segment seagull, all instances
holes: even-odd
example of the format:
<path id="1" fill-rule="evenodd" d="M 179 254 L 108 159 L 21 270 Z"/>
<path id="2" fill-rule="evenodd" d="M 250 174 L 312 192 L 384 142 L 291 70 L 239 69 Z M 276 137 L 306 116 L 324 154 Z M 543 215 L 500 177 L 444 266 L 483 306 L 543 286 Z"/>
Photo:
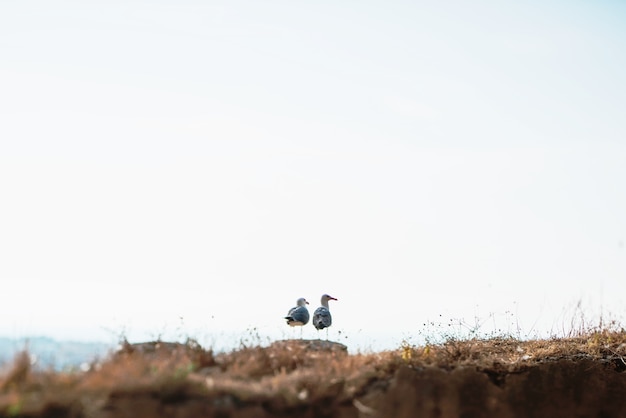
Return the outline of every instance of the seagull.
<path id="1" fill-rule="evenodd" d="M 289 310 L 287 316 L 283 318 L 286 319 L 288 325 L 292 327 L 297 326 L 301 327 L 307 324 L 310 316 L 307 308 L 305 307 L 308 303 L 305 298 L 299 298 L 296 303 L 297 306 L 294 307 Z M 301 332 L 302 334 L 302 327 Z"/>
<path id="2" fill-rule="evenodd" d="M 330 327 L 332 323 L 332 317 L 329 310 L 328 301 L 331 300 L 337 300 L 337 299 L 327 294 L 323 294 L 321 298 L 321 306 L 317 308 L 314 312 L 313 319 L 313 325 L 318 331 L 322 329 Z M 327 332 L 327 338 L 328 336 L 328 329 Z"/>

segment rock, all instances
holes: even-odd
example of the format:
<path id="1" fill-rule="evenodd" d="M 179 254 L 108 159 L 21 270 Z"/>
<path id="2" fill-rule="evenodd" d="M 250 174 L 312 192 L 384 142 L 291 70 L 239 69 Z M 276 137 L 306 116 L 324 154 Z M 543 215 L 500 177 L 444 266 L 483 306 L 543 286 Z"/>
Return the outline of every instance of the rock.
<path id="1" fill-rule="evenodd" d="M 289 340 L 285 340 L 277 341 L 270 345 L 270 347 L 278 348 L 301 347 L 309 351 L 321 351 L 345 353 L 347 354 L 347 346 L 343 344 L 331 341 L 318 339 L 314 340 L 309 340 L 291 339 Z"/>

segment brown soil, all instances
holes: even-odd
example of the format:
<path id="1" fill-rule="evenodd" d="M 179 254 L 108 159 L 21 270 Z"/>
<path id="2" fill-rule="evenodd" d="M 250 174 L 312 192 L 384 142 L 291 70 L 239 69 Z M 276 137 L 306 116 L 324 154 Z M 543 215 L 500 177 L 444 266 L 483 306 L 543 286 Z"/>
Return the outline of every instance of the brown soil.
<path id="1" fill-rule="evenodd" d="M 128 345 L 101 364 L 94 364 L 88 372 L 62 373 L 31 370 L 28 355 L 19 355 L 0 381 L 0 416 L 39 417 L 178 417 L 351 417 L 626 417 L 626 332 L 594 332 L 579 338 L 527 341 L 504 339 L 449 341 L 443 344 L 420 347 L 404 345 L 395 351 L 349 355 L 343 345 L 321 341 L 279 341 L 268 347 L 247 347 L 228 353 L 216 355 L 191 341 L 186 344 L 157 342 Z"/>

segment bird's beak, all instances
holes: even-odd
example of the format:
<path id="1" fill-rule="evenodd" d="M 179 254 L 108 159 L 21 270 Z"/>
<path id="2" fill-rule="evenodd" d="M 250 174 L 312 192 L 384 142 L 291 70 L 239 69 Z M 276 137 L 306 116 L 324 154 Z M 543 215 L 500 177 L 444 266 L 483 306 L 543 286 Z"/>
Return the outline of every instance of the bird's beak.
<path id="1" fill-rule="evenodd" d="M 305 300 L 305 303 L 308 304 L 309 304 L 309 302 Z"/>
<path id="2" fill-rule="evenodd" d="M 328 298 L 332 300 L 338 301 L 339 300 L 333 297 Z"/>

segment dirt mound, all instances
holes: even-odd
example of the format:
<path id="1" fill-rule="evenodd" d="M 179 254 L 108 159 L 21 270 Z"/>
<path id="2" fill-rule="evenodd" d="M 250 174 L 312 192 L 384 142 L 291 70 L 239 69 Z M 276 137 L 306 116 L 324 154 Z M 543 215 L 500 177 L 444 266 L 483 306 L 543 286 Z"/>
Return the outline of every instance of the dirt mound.
<path id="1" fill-rule="evenodd" d="M 559 360 L 530 367 L 517 373 L 495 374 L 469 367 L 446 370 L 433 366 L 417 369 L 403 365 L 389 378 L 371 380 L 354 398 L 343 396 L 346 381 L 331 381 L 323 396 L 308 396 L 299 391 L 298 401 L 290 402 L 260 390 L 247 391 L 238 385 L 222 386 L 212 382 L 208 393 L 194 393 L 188 388 L 170 393 L 146 392 L 118 392 L 111 395 L 99 416 L 112 418 L 137 416 L 150 417 L 170 416 L 183 417 L 215 416 L 224 417 L 335 417 L 346 418 L 369 417 L 394 417 L 398 418 L 427 417 L 447 418 L 458 417 L 626 417 L 626 376 L 607 364 L 586 360 Z"/>
<path id="2" fill-rule="evenodd" d="M 553 417 L 626 417 L 626 400 L 623 395 L 626 390 L 626 376 L 609 364 L 588 360 L 577 361 L 569 359 L 534 365 L 514 373 L 501 373 L 464 367 L 448 371 L 434 367 L 416 369 L 402 366 L 391 380 L 386 391 L 371 402 L 371 407 L 383 413 L 379 416 L 408 417 Z M 367 397 L 362 401 L 367 404 Z"/>
<path id="3" fill-rule="evenodd" d="M 268 347 L 246 347 L 232 352 L 216 354 L 191 341 L 184 344 L 156 342 L 126 345 L 104 363 L 94 364 L 88 372 L 72 374 L 29 370 L 23 354 L 0 382 L 0 416 L 43 417 L 93 417 L 97 418 L 152 417 L 327 417 L 353 418 L 376 417 L 439 417 L 626 417 L 626 361 L 626 333 L 621 332 L 570 339 L 520 342 L 512 339 L 449 341 L 443 344 L 420 347 L 404 345 L 397 351 L 349 355 L 343 345 L 319 340 L 291 340 L 275 342 Z"/>

